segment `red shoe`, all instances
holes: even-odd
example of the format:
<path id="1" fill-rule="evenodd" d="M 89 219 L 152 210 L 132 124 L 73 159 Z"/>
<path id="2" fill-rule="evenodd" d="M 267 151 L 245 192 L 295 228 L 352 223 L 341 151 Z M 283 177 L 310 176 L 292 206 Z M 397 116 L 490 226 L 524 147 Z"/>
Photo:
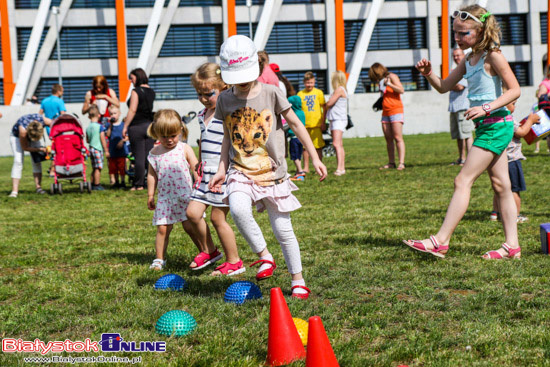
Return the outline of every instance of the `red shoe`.
<path id="1" fill-rule="evenodd" d="M 225 262 L 221 265 L 215 268 L 215 271 L 219 271 L 222 275 L 232 276 L 240 274 L 246 271 L 246 269 L 243 264 L 243 260 L 239 260 L 238 262 L 234 264 L 230 264 L 229 262 Z"/>
<path id="2" fill-rule="evenodd" d="M 197 266 L 193 267 L 190 266 L 191 270 L 198 270 L 215 263 L 223 257 L 223 255 L 216 249 L 215 251 L 210 254 L 208 254 L 204 252 L 200 252 L 194 259 L 194 261 L 196 265 Z"/>
<path id="3" fill-rule="evenodd" d="M 483 257 L 485 259 L 520 259 L 521 253 L 521 249 L 519 246 L 513 250 L 508 244 L 504 243 L 503 242 L 502 248 L 507 252 L 504 256 L 499 253 L 500 252 L 494 251 L 490 251 L 484 254 Z"/>
<path id="4" fill-rule="evenodd" d="M 403 241 L 404 243 L 413 249 L 421 252 L 428 253 L 437 257 L 444 258 L 447 251 L 448 251 L 449 247 L 448 245 L 440 245 L 435 237 L 436 236 L 431 235 L 429 239 L 432 243 L 434 247 L 433 249 L 427 249 L 421 241 L 417 240 L 411 240 Z"/>
<path id="5" fill-rule="evenodd" d="M 273 273 L 277 266 L 276 265 L 274 261 L 272 261 L 264 259 L 261 259 L 251 264 L 250 267 L 255 266 L 253 265 L 267 263 L 271 265 L 273 265 L 269 268 L 264 270 L 257 273 L 256 276 L 256 280 L 258 281 L 263 280 L 269 278 L 273 275 Z"/>
<path id="6" fill-rule="evenodd" d="M 304 286 L 300 285 L 295 285 L 297 286 L 294 286 L 290 289 L 293 291 L 291 297 L 294 298 L 303 299 L 307 299 L 309 296 L 311 292 L 312 291 L 308 288 Z M 296 293 L 295 294 L 294 289 L 298 289 L 297 288 L 303 289 L 307 291 L 307 293 Z"/>

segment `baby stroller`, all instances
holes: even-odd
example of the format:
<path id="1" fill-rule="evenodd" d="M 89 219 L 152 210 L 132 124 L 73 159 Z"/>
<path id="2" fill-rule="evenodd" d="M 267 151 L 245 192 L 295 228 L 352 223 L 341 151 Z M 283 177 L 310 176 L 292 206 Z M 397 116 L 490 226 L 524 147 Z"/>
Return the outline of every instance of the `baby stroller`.
<path id="1" fill-rule="evenodd" d="M 336 152 L 333 144 L 333 140 L 330 134 L 325 133 L 323 137 L 324 143 L 325 141 L 325 145 L 322 149 L 322 153 L 324 157 L 336 156 Z"/>
<path id="2" fill-rule="evenodd" d="M 54 175 L 55 182 L 51 185 L 50 192 L 52 195 L 58 193 L 62 196 L 63 192 L 62 185 L 58 180 L 67 180 L 71 183 L 75 180 L 83 179 L 79 183 L 80 193 L 86 190 L 91 194 L 91 183 L 87 181 L 86 176 L 85 161 L 88 151 L 84 144 L 84 134 L 81 122 L 75 116 L 68 114 L 63 114 L 54 120 L 51 127 L 50 136 L 52 143 L 51 147 L 55 166 Z"/>

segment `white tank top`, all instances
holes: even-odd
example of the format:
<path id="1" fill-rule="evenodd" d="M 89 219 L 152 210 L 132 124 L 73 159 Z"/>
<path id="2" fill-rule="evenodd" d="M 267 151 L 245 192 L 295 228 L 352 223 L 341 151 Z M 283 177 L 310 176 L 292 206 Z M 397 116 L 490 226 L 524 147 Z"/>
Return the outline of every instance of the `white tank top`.
<path id="1" fill-rule="evenodd" d="M 343 87 L 338 87 L 344 89 L 345 97 L 340 97 L 328 112 L 327 117 L 330 121 L 339 120 L 347 120 L 347 93 Z"/>

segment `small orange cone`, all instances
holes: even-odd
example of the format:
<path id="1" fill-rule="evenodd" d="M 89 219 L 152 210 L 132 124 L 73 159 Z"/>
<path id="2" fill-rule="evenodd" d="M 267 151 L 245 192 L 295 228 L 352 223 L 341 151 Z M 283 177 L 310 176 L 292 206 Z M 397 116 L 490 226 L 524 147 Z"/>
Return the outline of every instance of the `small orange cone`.
<path id="1" fill-rule="evenodd" d="M 320 317 L 318 316 L 309 317 L 309 322 L 306 367 L 340 367 L 334 353 Z"/>
<path id="2" fill-rule="evenodd" d="M 267 359 L 266 364 L 269 366 L 280 366 L 289 364 L 294 361 L 303 359 L 307 356 L 305 350 L 281 290 L 280 288 L 272 288 L 270 295 L 270 312 Z"/>

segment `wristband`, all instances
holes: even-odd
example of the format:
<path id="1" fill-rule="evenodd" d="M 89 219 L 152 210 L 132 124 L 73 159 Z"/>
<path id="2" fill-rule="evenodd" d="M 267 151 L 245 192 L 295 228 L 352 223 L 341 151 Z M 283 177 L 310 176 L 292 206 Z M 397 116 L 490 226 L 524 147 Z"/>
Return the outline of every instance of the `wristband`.
<path id="1" fill-rule="evenodd" d="M 423 73 L 420 73 L 425 77 L 427 77 L 431 75 L 433 70 L 430 70 L 427 74 Z"/>

